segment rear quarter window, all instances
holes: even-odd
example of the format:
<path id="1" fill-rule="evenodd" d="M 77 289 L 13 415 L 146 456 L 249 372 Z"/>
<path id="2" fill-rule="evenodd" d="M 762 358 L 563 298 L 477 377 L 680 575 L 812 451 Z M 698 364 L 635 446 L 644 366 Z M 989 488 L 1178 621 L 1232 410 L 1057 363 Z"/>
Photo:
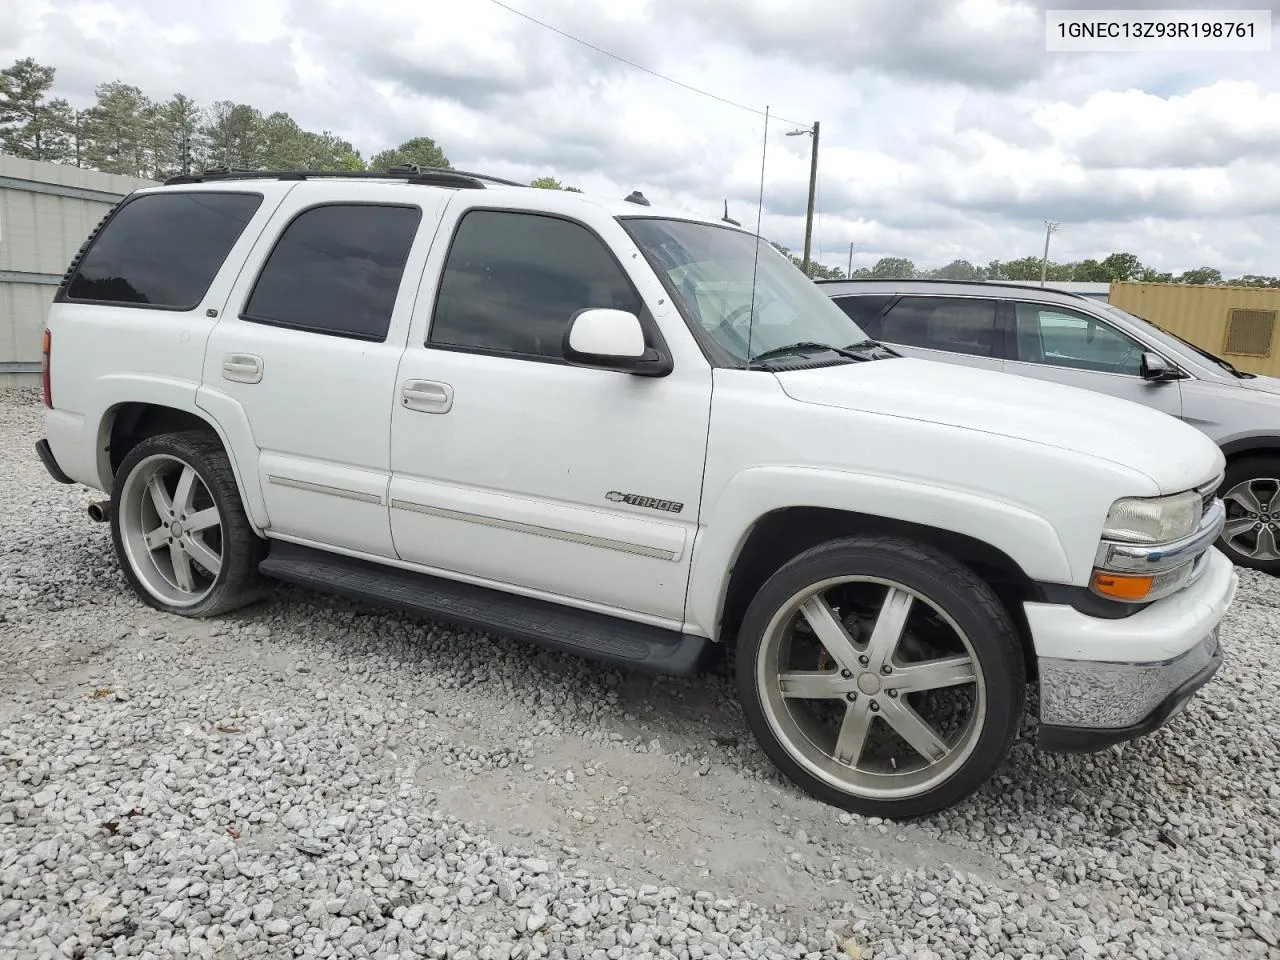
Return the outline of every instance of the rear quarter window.
<path id="1" fill-rule="evenodd" d="M 127 201 L 111 216 L 74 268 L 62 298 L 68 301 L 185 310 L 198 307 L 227 255 L 262 203 L 262 195 L 250 193 L 194 191 L 139 195 Z"/>

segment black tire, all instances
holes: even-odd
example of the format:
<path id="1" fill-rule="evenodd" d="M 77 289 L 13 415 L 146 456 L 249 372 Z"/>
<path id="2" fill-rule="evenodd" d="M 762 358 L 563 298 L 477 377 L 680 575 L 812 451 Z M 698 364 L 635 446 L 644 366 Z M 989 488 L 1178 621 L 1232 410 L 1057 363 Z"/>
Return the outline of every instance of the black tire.
<path id="1" fill-rule="evenodd" d="M 1006 759 L 1022 719 L 1025 699 L 1026 668 L 1017 632 L 1008 614 L 990 587 L 966 566 L 928 545 L 893 538 L 854 537 L 822 544 L 795 557 L 770 577 L 748 607 L 737 640 L 737 681 L 739 695 L 749 726 L 764 750 L 785 775 L 807 793 L 828 804 L 866 816 L 905 819 L 929 814 L 956 804 L 977 790 Z M 908 610 L 924 609 L 931 618 L 937 613 L 916 605 L 923 596 L 963 631 L 985 683 L 985 714 L 966 728 L 965 750 L 954 751 L 954 771 L 942 766 L 936 776 L 945 778 L 912 795 L 887 799 L 839 786 L 814 774 L 786 744 L 769 718 L 758 672 L 777 677 L 766 648 L 766 634 L 778 634 L 778 626 L 770 627 L 808 587 L 841 577 L 870 577 L 891 581 L 917 596 Z M 887 722 L 889 712 L 872 701 L 889 702 L 877 694 L 865 704 Z M 890 705 L 899 710 L 910 693 Z"/>
<path id="2" fill-rule="evenodd" d="M 1230 463 L 1225 472 L 1219 495 L 1226 500 L 1228 522 L 1248 517 L 1250 512 L 1243 504 L 1227 498 L 1227 494 L 1241 485 L 1257 482 L 1259 501 L 1264 493 L 1271 492 L 1274 498 L 1260 504 L 1264 509 L 1255 522 L 1269 525 L 1273 538 L 1280 544 L 1280 457 L 1263 455 L 1242 458 Z M 1280 574 L 1280 559 L 1262 559 L 1250 555 L 1249 548 L 1257 546 L 1256 535 L 1251 531 L 1235 541 L 1234 547 L 1225 532 L 1216 545 L 1236 564 L 1276 576 Z"/>
<path id="3" fill-rule="evenodd" d="M 142 441 L 125 457 L 115 476 L 111 502 L 111 531 L 116 555 L 127 581 L 141 600 L 157 610 L 192 618 L 206 618 L 223 614 L 259 600 L 265 593 L 258 568 L 267 551 L 267 542 L 256 535 L 245 513 L 231 465 L 219 439 L 209 431 L 185 431 L 154 436 Z M 171 458 L 194 469 L 217 511 L 220 524 L 217 534 L 221 557 L 221 566 L 197 602 L 189 603 L 169 602 L 146 585 L 147 572 L 138 570 L 126 546 L 125 518 L 132 515 L 124 503 L 131 475 L 143 465 L 155 462 L 157 457 Z"/>

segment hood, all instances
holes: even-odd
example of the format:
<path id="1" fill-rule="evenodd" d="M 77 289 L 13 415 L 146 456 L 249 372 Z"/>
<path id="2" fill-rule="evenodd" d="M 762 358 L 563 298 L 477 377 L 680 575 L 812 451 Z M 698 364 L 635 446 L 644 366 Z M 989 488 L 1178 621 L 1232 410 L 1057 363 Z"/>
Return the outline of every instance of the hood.
<path id="1" fill-rule="evenodd" d="M 1123 465 L 1148 476 L 1162 493 L 1179 492 L 1209 480 L 1223 469 L 1224 461 L 1218 446 L 1201 432 L 1171 416 L 1142 405 L 1082 389 L 1008 374 L 911 357 L 775 373 L 783 391 L 795 401 L 946 425 L 1041 444 Z"/>
<path id="2" fill-rule="evenodd" d="M 1236 381 L 1239 386 L 1252 390 L 1275 395 L 1280 395 L 1280 378 L 1260 375 L 1252 378 L 1242 379 Z"/>

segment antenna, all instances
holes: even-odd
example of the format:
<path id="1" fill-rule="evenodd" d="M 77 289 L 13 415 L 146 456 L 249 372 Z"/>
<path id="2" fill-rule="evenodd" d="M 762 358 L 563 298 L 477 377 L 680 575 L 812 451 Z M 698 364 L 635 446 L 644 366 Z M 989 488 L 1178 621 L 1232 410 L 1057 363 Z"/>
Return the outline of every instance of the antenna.
<path id="1" fill-rule="evenodd" d="M 727 197 L 724 201 L 724 213 L 722 219 L 722 221 L 735 226 L 741 226 L 740 222 L 730 217 L 728 212 L 727 203 Z"/>
<path id="2" fill-rule="evenodd" d="M 758 262 L 760 245 L 765 174 L 765 161 L 767 154 L 767 138 L 770 107 L 766 106 L 764 114 L 764 133 L 762 137 L 762 155 L 756 230 L 756 241 L 754 251 L 750 307 L 748 318 L 747 348 L 744 369 L 749 365 L 751 358 L 751 347 L 754 324 L 754 308 L 756 291 Z"/>

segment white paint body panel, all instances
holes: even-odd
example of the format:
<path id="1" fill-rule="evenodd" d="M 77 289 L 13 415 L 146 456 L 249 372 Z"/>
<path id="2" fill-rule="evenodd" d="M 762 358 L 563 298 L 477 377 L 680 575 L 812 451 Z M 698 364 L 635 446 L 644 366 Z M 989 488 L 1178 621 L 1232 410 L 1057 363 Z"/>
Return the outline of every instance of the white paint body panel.
<path id="1" fill-rule="evenodd" d="M 210 410 L 218 403 L 243 409 L 258 449 L 257 478 L 273 533 L 302 537 L 383 557 L 394 557 L 386 496 L 390 459 L 389 435 L 395 379 L 424 261 L 447 194 L 422 189 L 406 197 L 405 191 L 389 185 L 336 182 L 325 188 L 323 203 L 412 204 L 420 207 L 422 223 L 410 251 L 385 342 L 373 343 L 240 320 L 262 265 L 287 226 L 298 214 L 321 201 L 313 191 L 295 191 L 285 198 L 261 233 L 221 310 L 221 319 L 210 334 L 204 360 L 201 405 Z M 244 358 L 261 359 L 261 375 L 245 380 L 227 374 L 224 364 Z"/>
<path id="2" fill-rule="evenodd" d="M 425 346 L 436 289 L 454 227 L 466 210 L 486 206 L 484 197 L 458 197 L 449 207 L 428 264 L 397 383 L 421 380 L 447 385 L 453 394 L 449 412 L 438 416 L 397 404 L 391 419 L 391 525 L 398 555 L 406 561 L 606 606 L 620 615 L 656 618 L 678 628 L 684 619 L 692 542 L 696 533 L 711 400 L 711 372 L 659 284 L 614 218 L 576 209 L 573 218 L 599 233 L 615 252 L 652 312 L 671 318 L 661 329 L 676 357 L 676 371 L 665 378 L 642 378 L 614 372 Z M 652 510 L 608 498 L 609 493 L 648 496 L 684 505 L 678 512 Z"/>

